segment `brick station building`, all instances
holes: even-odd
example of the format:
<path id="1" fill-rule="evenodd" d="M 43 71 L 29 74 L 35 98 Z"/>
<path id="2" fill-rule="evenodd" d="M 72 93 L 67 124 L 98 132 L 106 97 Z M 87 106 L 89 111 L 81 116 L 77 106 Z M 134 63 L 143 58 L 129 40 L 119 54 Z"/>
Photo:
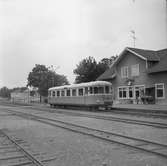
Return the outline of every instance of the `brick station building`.
<path id="1" fill-rule="evenodd" d="M 111 82 L 113 85 L 113 93 L 114 99 L 116 103 L 123 103 L 123 104 L 127 103 L 160 104 L 167 104 L 167 49 L 159 50 L 157 51 L 141 49 L 126 47 L 118 57 L 115 62 L 111 65 L 109 69 L 104 72 L 97 80 L 105 80 Z"/>

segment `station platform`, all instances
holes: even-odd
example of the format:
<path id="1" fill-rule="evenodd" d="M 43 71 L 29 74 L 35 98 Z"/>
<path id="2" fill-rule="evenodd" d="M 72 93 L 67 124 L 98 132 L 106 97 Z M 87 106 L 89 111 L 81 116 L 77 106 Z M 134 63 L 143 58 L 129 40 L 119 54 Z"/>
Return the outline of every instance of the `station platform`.
<path id="1" fill-rule="evenodd" d="M 141 110 L 150 111 L 148 110 L 153 111 L 159 111 L 166 112 L 167 114 L 167 104 L 163 105 L 151 104 L 113 104 L 113 109 L 129 110 Z"/>

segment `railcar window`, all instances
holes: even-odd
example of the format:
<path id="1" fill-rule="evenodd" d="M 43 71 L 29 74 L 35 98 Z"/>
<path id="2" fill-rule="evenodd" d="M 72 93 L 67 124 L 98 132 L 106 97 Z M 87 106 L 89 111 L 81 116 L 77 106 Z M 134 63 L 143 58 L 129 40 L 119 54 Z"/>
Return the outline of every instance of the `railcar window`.
<path id="1" fill-rule="evenodd" d="M 70 93 L 70 89 L 68 89 L 67 92 L 67 96 L 71 96 Z"/>
<path id="2" fill-rule="evenodd" d="M 60 95 L 60 91 L 57 91 L 57 97 L 61 96 Z"/>
<path id="3" fill-rule="evenodd" d="M 85 87 L 85 95 L 89 94 L 88 93 L 88 87 Z"/>
<path id="4" fill-rule="evenodd" d="M 79 96 L 83 96 L 83 89 L 79 89 Z"/>
<path id="5" fill-rule="evenodd" d="M 109 86 L 105 86 L 105 93 L 109 93 Z"/>
<path id="6" fill-rule="evenodd" d="M 76 96 L 76 89 L 73 89 L 72 92 L 72 96 Z"/>
<path id="7" fill-rule="evenodd" d="M 53 91 L 52 94 L 53 98 L 55 95 L 55 91 Z"/>
<path id="8" fill-rule="evenodd" d="M 65 91 L 63 89 L 61 92 L 61 96 L 65 96 Z"/>
<path id="9" fill-rule="evenodd" d="M 90 94 L 93 94 L 93 87 L 90 87 Z"/>
<path id="10" fill-rule="evenodd" d="M 104 93 L 104 87 L 100 87 L 99 86 L 98 91 L 100 94 Z"/>
<path id="11" fill-rule="evenodd" d="M 94 94 L 98 94 L 98 87 L 94 87 Z"/>

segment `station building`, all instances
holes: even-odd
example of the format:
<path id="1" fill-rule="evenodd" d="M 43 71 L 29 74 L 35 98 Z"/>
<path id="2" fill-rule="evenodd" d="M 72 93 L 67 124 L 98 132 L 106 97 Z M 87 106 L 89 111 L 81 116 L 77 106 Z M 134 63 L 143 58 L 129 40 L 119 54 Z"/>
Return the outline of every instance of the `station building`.
<path id="1" fill-rule="evenodd" d="M 103 80 L 111 82 L 113 86 L 113 92 L 114 100 L 116 103 L 131 104 L 129 103 L 139 104 L 137 103 L 146 104 L 167 104 L 167 49 L 159 50 L 157 51 L 141 49 L 126 47 L 122 52 L 108 70 L 106 70 L 103 74 L 99 76 L 97 80 Z"/>

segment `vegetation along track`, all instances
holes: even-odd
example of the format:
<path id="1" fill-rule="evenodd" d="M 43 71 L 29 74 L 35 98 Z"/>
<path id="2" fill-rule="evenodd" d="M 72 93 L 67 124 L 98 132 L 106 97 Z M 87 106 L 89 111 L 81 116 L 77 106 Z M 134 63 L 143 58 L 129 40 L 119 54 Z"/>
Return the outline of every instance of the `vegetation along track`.
<path id="1" fill-rule="evenodd" d="M 154 154 L 165 158 L 167 159 L 167 145 L 149 141 L 147 140 L 136 138 L 119 134 L 91 128 L 74 124 L 58 120 L 55 119 L 45 118 L 38 116 L 26 113 L 22 113 L 18 111 L 8 110 L 11 112 L 15 113 L 15 115 L 22 117 L 26 119 L 29 119 L 53 126 L 58 127 L 65 129 L 82 134 L 91 136 L 111 143 L 115 143 L 120 144 L 124 146 L 139 150 Z"/>

